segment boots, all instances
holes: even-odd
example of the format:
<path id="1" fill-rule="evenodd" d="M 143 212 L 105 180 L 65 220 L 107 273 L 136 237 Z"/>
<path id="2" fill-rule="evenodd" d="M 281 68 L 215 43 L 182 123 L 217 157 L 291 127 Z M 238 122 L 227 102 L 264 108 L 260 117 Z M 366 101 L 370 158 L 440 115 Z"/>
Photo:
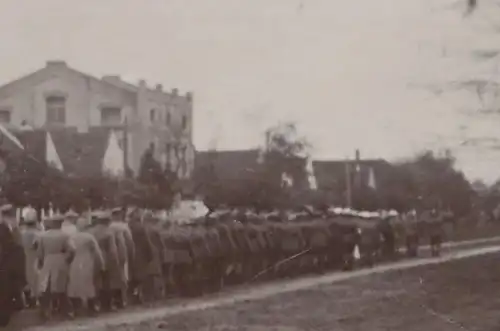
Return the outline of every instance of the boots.
<path id="1" fill-rule="evenodd" d="M 74 316 L 78 316 L 81 315 L 82 309 L 82 300 L 79 298 L 71 298 L 69 299 L 71 303 L 72 309 Z"/>
<path id="2" fill-rule="evenodd" d="M 122 290 L 120 289 L 116 289 L 112 291 L 112 300 L 115 304 L 116 308 L 121 309 L 123 309 L 125 306 L 125 302 Z"/>
<path id="3" fill-rule="evenodd" d="M 87 302 L 87 311 L 90 316 L 94 316 L 99 312 L 98 303 L 96 298 L 89 298 Z"/>
<path id="4" fill-rule="evenodd" d="M 39 308 L 40 318 L 44 321 L 48 321 L 51 317 L 51 310 L 52 298 L 50 293 L 49 292 L 45 292 L 41 294 L 39 301 L 40 305 Z"/>
<path id="5" fill-rule="evenodd" d="M 116 308 L 114 305 L 112 298 L 112 291 L 110 290 L 101 290 L 99 294 L 99 298 L 102 310 L 107 312 L 116 310 Z"/>
<path id="6" fill-rule="evenodd" d="M 73 309 L 72 302 L 65 294 L 58 294 L 57 296 L 59 308 L 59 313 L 63 316 L 69 318 L 74 318 L 74 313 Z"/>

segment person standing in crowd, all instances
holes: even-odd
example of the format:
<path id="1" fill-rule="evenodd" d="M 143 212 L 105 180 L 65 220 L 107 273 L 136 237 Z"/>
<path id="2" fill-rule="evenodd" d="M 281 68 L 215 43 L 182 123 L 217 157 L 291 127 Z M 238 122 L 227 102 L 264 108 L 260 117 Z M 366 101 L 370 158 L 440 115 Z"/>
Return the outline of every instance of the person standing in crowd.
<path id="1" fill-rule="evenodd" d="M 9 204 L 0 207 L 0 292 L 0 327 L 4 327 L 8 325 L 13 314 L 23 308 L 22 295 L 23 288 L 26 284 L 25 271 L 25 260 L 24 251 L 22 245 L 17 241 L 12 229 L 15 218 L 15 209 Z"/>
<path id="2" fill-rule="evenodd" d="M 93 235 L 96 240 L 103 255 L 105 268 L 101 275 L 97 275 L 97 281 L 96 286 L 98 290 L 99 294 L 98 293 L 101 308 L 106 311 L 112 311 L 116 309 L 112 296 L 115 284 L 122 282 L 122 269 L 120 269 L 120 262 L 118 254 L 118 250 L 115 236 L 110 228 L 111 216 L 109 212 L 103 211 L 98 211 L 92 214 L 92 223 L 88 233 Z"/>
<path id="3" fill-rule="evenodd" d="M 44 220 L 46 230 L 40 237 L 38 244 L 38 262 L 40 269 L 40 290 L 42 293 L 40 301 L 41 314 L 44 319 L 49 318 L 53 311 L 57 312 L 71 318 L 73 314 L 71 305 L 67 297 L 66 293 L 69 275 L 69 266 L 74 256 L 75 248 L 70 235 L 62 231 L 61 227 L 65 217 L 59 215 L 55 215 Z"/>
<path id="4" fill-rule="evenodd" d="M 116 302 L 119 307 L 124 307 L 126 304 L 127 290 L 130 277 L 130 269 L 129 267 L 133 262 L 135 254 L 135 247 L 130 229 L 128 225 L 125 221 L 125 216 L 122 208 L 116 208 L 111 211 L 111 222 L 110 227 L 114 232 L 117 237 L 117 242 L 119 250 L 125 250 L 125 253 L 121 262 L 120 268 L 122 268 L 122 277 L 121 288 L 114 289 L 113 298 L 114 296 Z"/>
<path id="5" fill-rule="evenodd" d="M 148 280 L 148 266 L 151 262 L 153 258 L 153 247 L 148 233 L 143 223 L 142 218 L 138 211 L 136 210 L 129 215 L 129 225 L 135 247 L 135 259 L 131 262 L 131 267 L 129 292 L 129 296 L 133 298 L 138 303 L 142 302 L 145 284 Z"/>
<path id="6" fill-rule="evenodd" d="M 21 238 L 26 260 L 25 267 L 27 284 L 27 288 L 25 292 L 26 303 L 29 308 L 36 306 L 39 295 L 39 271 L 36 265 L 38 240 L 42 232 L 38 227 L 37 213 L 35 209 L 29 208 L 26 212 L 23 222 L 23 228 L 21 231 Z"/>
<path id="7" fill-rule="evenodd" d="M 76 313 L 80 313 L 83 304 L 86 304 L 87 309 L 90 314 L 95 314 L 97 311 L 97 304 L 96 300 L 97 294 L 95 280 L 96 274 L 101 275 L 105 269 L 103 254 L 95 237 L 87 231 L 91 224 L 89 219 L 81 216 L 76 223 L 78 230 L 73 236 L 75 248 L 75 256 L 70 266 L 69 281 L 67 292 Z"/>
<path id="8" fill-rule="evenodd" d="M 162 298 L 164 295 L 164 288 L 162 264 L 165 248 L 160 233 L 161 229 L 159 224 L 159 220 L 150 212 L 148 212 L 143 215 L 143 221 L 145 225 L 147 234 L 150 239 L 152 250 L 152 259 L 148 265 L 147 270 L 148 279 L 145 284 L 145 299 L 148 301 L 153 301 Z"/>
<path id="9" fill-rule="evenodd" d="M 62 224 L 62 231 L 63 231 L 68 234 L 72 235 L 78 232 L 77 226 L 76 225 L 79 215 L 75 212 L 73 210 L 69 210 L 64 216 L 64 220 Z"/>

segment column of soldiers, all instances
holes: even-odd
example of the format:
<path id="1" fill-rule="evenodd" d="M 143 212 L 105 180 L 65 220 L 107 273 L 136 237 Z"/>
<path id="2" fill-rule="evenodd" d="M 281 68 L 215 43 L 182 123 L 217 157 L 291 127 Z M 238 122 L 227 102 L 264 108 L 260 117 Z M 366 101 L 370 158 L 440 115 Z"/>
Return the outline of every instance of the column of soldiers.
<path id="1" fill-rule="evenodd" d="M 357 213 L 349 210 L 309 211 L 284 213 L 274 212 L 259 215 L 250 211 L 219 211 L 188 223 L 180 223 L 149 211 L 117 209 L 99 210 L 86 215 L 79 215 L 71 210 L 63 215 L 56 214 L 40 222 L 34 209 L 24 215 L 21 226 L 12 226 L 24 251 L 24 302 L 26 307 L 37 308 L 44 320 L 59 316 L 70 318 L 83 314 L 94 315 L 101 311 L 112 311 L 136 304 L 149 304 L 171 296 L 195 296 L 220 290 L 224 286 L 296 276 L 309 273 L 323 273 L 330 270 L 349 270 L 358 265 L 372 266 L 382 259 L 394 259 L 398 254 L 398 247 L 405 244 L 408 256 L 416 256 L 419 242 L 423 235 L 430 236 L 433 255 L 439 254 L 442 232 L 439 214 L 429 213 L 423 218 L 390 214 Z M 12 215 L 12 205 L 0 210 L 3 215 Z"/>

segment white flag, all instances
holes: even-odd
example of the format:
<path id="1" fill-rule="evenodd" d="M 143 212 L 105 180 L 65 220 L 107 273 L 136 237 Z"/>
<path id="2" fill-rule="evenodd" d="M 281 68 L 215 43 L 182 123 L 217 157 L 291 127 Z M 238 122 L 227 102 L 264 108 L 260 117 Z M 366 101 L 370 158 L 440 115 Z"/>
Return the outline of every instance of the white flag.
<path id="1" fill-rule="evenodd" d="M 116 134 L 112 131 L 109 136 L 108 144 L 104 156 L 102 163 L 102 169 L 104 173 L 107 173 L 113 176 L 120 176 L 124 174 L 125 170 L 125 154 L 123 149 L 119 145 L 118 140 Z"/>
<path id="2" fill-rule="evenodd" d="M 311 157 L 307 159 L 306 170 L 308 178 L 309 189 L 313 190 L 317 190 L 317 181 L 315 176 L 313 166 Z"/>
<path id="3" fill-rule="evenodd" d="M 0 125 L 0 134 L 1 134 L 6 137 L 11 141 L 18 147 L 23 150 L 24 150 L 24 147 L 20 141 L 7 129 L 1 124 Z"/>
<path id="4" fill-rule="evenodd" d="M 370 169 L 368 182 L 368 186 L 375 190 L 376 190 L 376 181 L 374 171 L 372 167 Z"/>
<path id="5" fill-rule="evenodd" d="M 359 246 L 357 245 L 355 245 L 354 252 L 353 251 L 353 256 L 355 260 L 359 260 L 361 258 L 360 249 L 359 251 Z"/>
<path id="6" fill-rule="evenodd" d="M 64 169 L 63 165 L 57 152 L 55 145 L 49 132 L 47 132 L 46 137 L 46 163 L 50 165 L 61 171 L 65 170 Z"/>
<path id="7" fill-rule="evenodd" d="M 293 178 L 289 175 L 288 174 L 283 172 L 281 180 L 282 180 L 282 185 L 285 187 L 292 187 L 293 185 Z"/>

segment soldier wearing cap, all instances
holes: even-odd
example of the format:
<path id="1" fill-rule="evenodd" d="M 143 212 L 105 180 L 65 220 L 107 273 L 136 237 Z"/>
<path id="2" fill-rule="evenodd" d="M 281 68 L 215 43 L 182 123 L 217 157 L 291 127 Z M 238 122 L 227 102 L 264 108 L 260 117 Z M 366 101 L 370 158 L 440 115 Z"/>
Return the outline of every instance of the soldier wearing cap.
<path id="1" fill-rule="evenodd" d="M 67 233 L 71 235 L 75 234 L 78 230 L 76 226 L 76 222 L 77 222 L 79 216 L 76 212 L 71 209 L 64 215 L 64 220 L 62 224 L 62 230 Z"/>
<path id="2" fill-rule="evenodd" d="M 113 230 L 110 229 L 111 217 L 110 212 L 104 211 L 96 211 L 91 215 L 92 219 L 92 226 L 88 231 L 95 237 L 102 252 L 104 259 L 105 269 L 102 273 L 97 275 L 96 290 L 97 288 L 101 309 L 108 311 L 117 309 L 113 299 L 113 289 L 122 282 L 123 271 L 120 267 L 120 262 L 116 240 Z"/>
<path id="3" fill-rule="evenodd" d="M 128 225 L 131 232 L 135 248 L 135 257 L 132 261 L 130 270 L 129 297 L 131 297 L 138 302 L 141 302 L 144 286 L 147 281 L 147 269 L 153 258 L 153 248 L 149 234 L 144 224 L 141 216 L 139 210 L 135 210 L 129 217 Z"/>
<path id="4" fill-rule="evenodd" d="M 113 291 L 113 296 L 119 308 L 124 307 L 126 303 L 126 297 L 131 274 L 130 269 L 133 263 L 135 256 L 135 246 L 130 229 L 127 223 L 125 223 L 125 219 L 124 210 L 121 208 L 115 208 L 111 210 L 111 216 L 112 220 L 110 226 L 116 237 L 118 250 L 119 254 L 123 254 L 123 259 L 120 260 L 122 272 L 122 282 L 120 282 L 121 287 L 115 287 Z"/>
<path id="5" fill-rule="evenodd" d="M 161 234 L 161 229 L 158 218 L 151 212 L 149 211 L 143 214 L 143 220 L 148 238 L 151 244 L 152 259 L 151 260 L 147 267 L 147 276 L 148 280 L 144 283 L 144 294 L 146 300 L 151 301 L 162 298 L 164 294 L 164 278 L 162 266 L 166 249 Z"/>
<path id="6" fill-rule="evenodd" d="M 71 317 L 73 316 L 72 308 L 66 294 L 66 288 L 68 283 L 69 273 L 69 265 L 74 255 L 75 249 L 70 235 L 62 231 L 61 227 L 64 220 L 63 215 L 55 215 L 44 220 L 46 231 L 40 235 L 37 248 L 38 254 L 38 262 L 40 269 L 39 279 L 40 283 L 40 290 L 42 294 L 40 299 L 41 313 L 44 318 L 50 317 L 50 306 L 56 311 Z"/>
<path id="7" fill-rule="evenodd" d="M 70 266 L 69 274 L 70 278 L 67 290 L 68 296 L 71 300 L 76 313 L 79 313 L 85 302 L 89 314 L 95 314 L 97 311 L 97 289 L 95 279 L 97 275 L 101 275 L 105 269 L 104 259 L 103 254 L 95 237 L 87 231 L 91 224 L 90 217 L 79 217 L 76 223 L 78 231 L 71 236 L 75 246 L 75 256 Z"/>
<path id="8" fill-rule="evenodd" d="M 8 226 L 11 231 L 15 228 L 17 227 L 16 211 L 14 207 L 10 204 L 4 204 L 0 206 L 0 222 Z"/>
<path id="9" fill-rule="evenodd" d="M 12 315 L 16 310 L 20 310 L 23 306 L 22 297 L 22 292 L 26 283 L 25 276 L 24 250 L 17 240 L 13 232 L 9 223 L 13 218 L 15 221 L 15 213 L 11 205 L 5 205 L 0 208 L 0 213 L 2 217 L 0 221 L 0 288 L 0 327 L 7 326 Z"/>
<path id="10" fill-rule="evenodd" d="M 431 249 L 431 253 L 433 257 L 439 256 L 441 252 L 441 248 L 442 238 L 444 234 L 443 223 L 443 218 L 442 214 L 435 210 L 433 210 L 430 214 L 427 219 L 427 230 L 429 234 L 429 237 Z"/>
<path id="11" fill-rule="evenodd" d="M 37 213 L 35 209 L 30 208 L 25 211 L 23 222 L 23 228 L 21 231 L 21 240 L 26 258 L 25 268 L 27 284 L 27 288 L 25 292 L 25 296 L 28 307 L 34 307 L 39 296 L 38 269 L 36 268 L 37 250 L 38 240 L 42 232 L 38 227 Z"/>

